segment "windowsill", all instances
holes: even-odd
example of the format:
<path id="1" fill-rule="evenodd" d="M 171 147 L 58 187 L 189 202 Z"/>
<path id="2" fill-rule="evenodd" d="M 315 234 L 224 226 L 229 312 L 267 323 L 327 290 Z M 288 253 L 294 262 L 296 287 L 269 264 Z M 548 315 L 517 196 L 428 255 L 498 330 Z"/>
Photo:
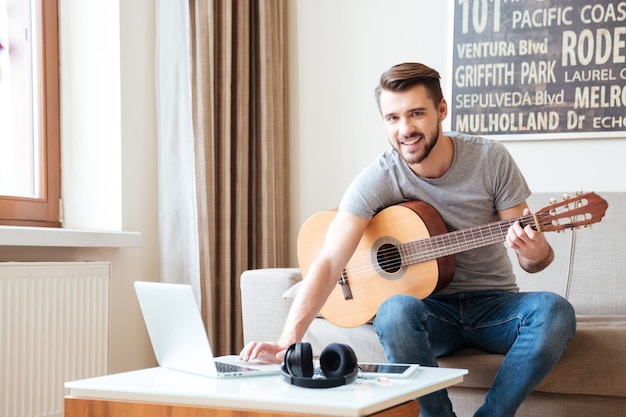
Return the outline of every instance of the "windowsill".
<path id="1" fill-rule="evenodd" d="M 0 226 L 0 246 L 57 247 L 88 247 L 101 248 L 106 247 L 115 248 L 137 248 L 142 246 L 142 235 L 138 232 L 116 231 L 103 231 L 77 230 L 57 228 L 24 227 L 14 226 Z"/>

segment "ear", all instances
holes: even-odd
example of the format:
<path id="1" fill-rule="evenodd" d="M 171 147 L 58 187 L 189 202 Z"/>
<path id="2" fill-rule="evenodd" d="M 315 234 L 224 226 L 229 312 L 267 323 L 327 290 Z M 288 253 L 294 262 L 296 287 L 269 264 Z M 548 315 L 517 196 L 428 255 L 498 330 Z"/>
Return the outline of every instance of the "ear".
<path id="1" fill-rule="evenodd" d="M 447 117 L 448 109 L 447 103 L 444 97 L 442 99 L 439 105 L 439 121 L 441 122 Z"/>

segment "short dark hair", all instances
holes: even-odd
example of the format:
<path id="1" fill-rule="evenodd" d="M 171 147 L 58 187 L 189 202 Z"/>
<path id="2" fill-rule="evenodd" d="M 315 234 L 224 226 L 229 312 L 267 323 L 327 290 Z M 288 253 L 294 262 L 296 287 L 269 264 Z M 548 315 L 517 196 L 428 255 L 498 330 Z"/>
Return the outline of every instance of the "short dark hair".
<path id="1" fill-rule="evenodd" d="M 407 62 L 395 65 L 383 73 L 380 79 L 379 86 L 376 87 L 375 92 L 376 102 L 380 110 L 380 97 L 383 90 L 395 92 L 405 91 L 417 85 L 424 85 L 428 91 L 431 98 L 437 107 L 443 98 L 440 82 L 440 76 L 438 71 L 420 63 Z"/>

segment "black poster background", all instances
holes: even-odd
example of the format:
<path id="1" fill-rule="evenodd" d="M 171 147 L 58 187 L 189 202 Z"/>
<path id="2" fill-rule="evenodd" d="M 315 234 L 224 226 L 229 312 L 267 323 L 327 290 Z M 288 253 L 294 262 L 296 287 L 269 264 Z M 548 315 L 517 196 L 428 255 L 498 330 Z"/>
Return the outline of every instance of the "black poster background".
<path id="1" fill-rule="evenodd" d="M 452 95 L 449 99 L 452 129 L 467 133 L 485 135 L 515 135 L 530 139 L 532 135 L 542 137 L 606 137 L 617 136 L 613 132 L 626 131 L 626 0 L 570 0 L 454 0 L 453 66 L 451 75 Z"/>

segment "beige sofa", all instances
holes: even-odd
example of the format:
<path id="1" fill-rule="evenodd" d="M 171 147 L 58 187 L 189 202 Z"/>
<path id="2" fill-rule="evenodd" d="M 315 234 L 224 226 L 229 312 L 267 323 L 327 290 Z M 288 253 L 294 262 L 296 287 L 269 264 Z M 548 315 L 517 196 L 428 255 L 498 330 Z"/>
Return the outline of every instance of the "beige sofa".
<path id="1" fill-rule="evenodd" d="M 516 413 L 518 417 L 561 416 L 565 417 L 588 416 L 602 417 L 615 416 L 626 416 L 626 340 L 626 193 L 598 193 L 610 203 L 603 221 L 590 229 L 545 234 L 555 249 L 556 258 L 552 265 L 540 273 L 530 275 L 516 268 L 518 283 L 523 291 L 548 290 L 565 296 L 575 307 L 577 314 L 577 333 L 559 363 Z M 280 335 L 294 291 L 293 286 L 301 280 L 299 269 L 284 269 L 247 270 L 241 277 L 244 340 L 276 340 Z M 463 350 L 453 355 L 439 358 L 439 366 L 469 369 L 469 373 L 462 384 L 448 390 L 458 417 L 469 417 L 481 404 L 503 357 L 474 350 Z M 345 343 L 353 347 L 360 361 L 385 361 L 385 356 L 370 323 L 350 329 L 336 327 L 322 318 L 315 318 L 304 339 L 312 343 L 314 353 L 319 354 L 324 347 L 333 342 Z M 529 199 L 530 208 L 535 211 L 548 204 L 552 194 L 537 193 Z"/>

